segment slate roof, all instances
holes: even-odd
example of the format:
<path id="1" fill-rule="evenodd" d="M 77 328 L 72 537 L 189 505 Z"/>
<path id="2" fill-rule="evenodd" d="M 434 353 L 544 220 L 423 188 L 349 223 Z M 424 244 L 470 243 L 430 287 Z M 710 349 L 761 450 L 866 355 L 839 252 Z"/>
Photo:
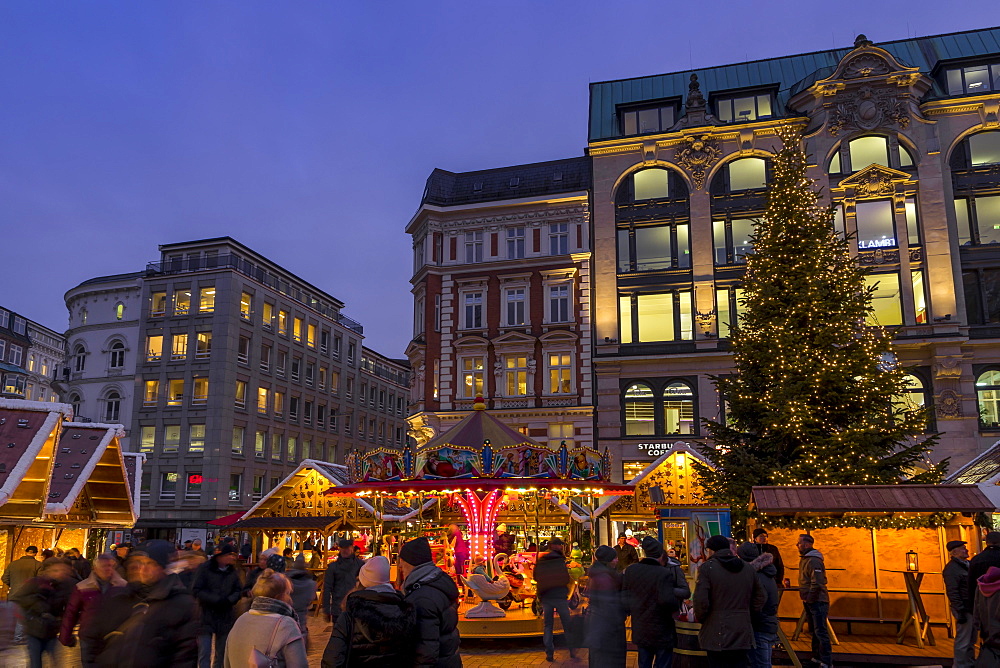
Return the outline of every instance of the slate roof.
<path id="1" fill-rule="evenodd" d="M 964 465 L 947 478 L 947 482 L 957 484 L 977 484 L 987 482 L 1000 476 L 1000 441 L 997 441 L 994 445 Z"/>
<path id="2" fill-rule="evenodd" d="M 902 484 L 894 485 L 767 486 L 752 487 L 752 505 L 760 512 L 771 515 L 793 515 L 799 513 L 821 513 L 840 514 L 848 512 L 862 513 L 967 512 L 992 512 L 995 508 L 978 487 L 972 485 L 934 484 Z"/>
<path id="3" fill-rule="evenodd" d="M 435 169 L 428 178 L 421 203 L 442 206 L 453 206 L 513 199 L 538 197 L 589 190 L 591 183 L 591 165 L 589 157 L 582 156 L 573 158 L 459 173 Z"/>
<path id="4" fill-rule="evenodd" d="M 616 106 L 654 100 L 686 97 L 691 73 L 698 75 L 702 93 L 708 98 L 716 92 L 757 87 L 773 87 L 778 93 L 778 115 L 782 112 L 792 94 L 831 74 L 839 62 L 853 47 L 840 48 L 711 67 L 685 70 L 671 73 L 592 83 L 590 87 L 589 141 L 600 141 L 620 136 L 616 116 Z M 961 32 L 876 43 L 875 46 L 885 49 L 905 65 L 918 68 L 928 75 L 939 62 L 1000 53 L 1000 26 Z M 928 96 L 941 96 L 942 90 L 935 88 Z"/>

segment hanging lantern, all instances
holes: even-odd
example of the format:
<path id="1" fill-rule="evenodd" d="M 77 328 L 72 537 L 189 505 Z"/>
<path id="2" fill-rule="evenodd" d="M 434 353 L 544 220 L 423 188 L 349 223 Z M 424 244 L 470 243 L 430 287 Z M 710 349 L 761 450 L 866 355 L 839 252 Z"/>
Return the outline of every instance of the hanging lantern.
<path id="1" fill-rule="evenodd" d="M 918 560 L 918 556 L 916 552 L 911 550 L 906 553 L 906 567 L 907 571 L 914 572 L 919 572 Z"/>

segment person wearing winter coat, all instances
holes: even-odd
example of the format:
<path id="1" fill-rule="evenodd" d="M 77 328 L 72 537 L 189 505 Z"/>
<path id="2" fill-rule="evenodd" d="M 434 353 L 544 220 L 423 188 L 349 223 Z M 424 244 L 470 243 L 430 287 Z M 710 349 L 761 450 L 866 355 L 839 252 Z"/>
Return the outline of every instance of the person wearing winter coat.
<path id="1" fill-rule="evenodd" d="M 975 640 L 973 618 L 973 601 L 968 584 L 969 569 L 968 552 L 965 541 L 954 540 L 947 543 L 946 547 L 950 556 L 949 562 L 942 571 L 942 575 L 952 615 L 956 622 L 956 631 L 953 656 L 953 667 L 958 668 L 972 668 L 975 663 Z"/>
<path id="2" fill-rule="evenodd" d="M 338 543 L 339 554 L 336 560 L 331 562 L 327 567 L 323 586 L 322 603 L 323 611 L 334 625 L 342 608 L 342 603 L 347 593 L 355 586 L 358 573 L 364 561 L 355 554 L 353 541 L 347 538 L 343 538 Z"/>
<path id="3" fill-rule="evenodd" d="M 636 548 L 628 543 L 628 536 L 623 533 L 618 536 L 617 544 L 614 548 L 617 556 L 617 571 L 622 572 L 630 565 L 639 561 L 639 557 Z"/>
<path id="4" fill-rule="evenodd" d="M 405 601 L 414 608 L 417 622 L 417 641 L 414 660 L 411 665 L 441 668 L 461 668 L 462 662 L 459 652 L 460 638 L 458 627 L 458 588 L 450 576 L 434 564 L 429 543 L 424 536 L 404 543 L 399 552 L 397 568 Z"/>
<path id="5" fill-rule="evenodd" d="M 242 585 L 239 574 L 234 564 L 239 559 L 234 545 L 227 543 L 222 546 L 219 553 L 214 555 L 205 563 L 199 566 L 195 574 L 191 589 L 201 609 L 201 624 L 198 641 L 199 668 L 221 668 L 223 664 L 223 650 L 226 644 L 226 639 L 236 619 L 234 609 L 242 594 Z M 212 658 L 213 636 L 215 640 L 215 651 L 214 662 Z"/>
<path id="6" fill-rule="evenodd" d="M 133 579 L 127 586 L 110 590 L 101 608 L 98 623 L 105 645 L 98 657 L 97 665 L 107 668 L 195 668 L 197 659 L 198 610 L 195 599 L 175 575 L 167 574 L 166 569 L 176 553 L 176 547 L 167 541 L 155 539 L 139 544 L 129 557 Z"/>
<path id="7" fill-rule="evenodd" d="M 79 624 L 77 635 L 79 639 L 82 668 L 96 668 L 97 658 L 103 648 L 103 638 L 100 634 L 99 618 L 102 605 L 111 589 L 127 586 L 127 582 L 119 576 L 115 570 L 116 561 L 111 554 L 101 554 L 95 561 L 90 575 L 75 586 L 62 619 L 59 642 L 67 647 L 73 647 L 76 643 L 73 633 L 74 628 Z"/>
<path id="8" fill-rule="evenodd" d="M 990 531 L 984 538 L 985 546 L 983 550 L 969 561 L 969 571 L 968 575 L 969 581 L 969 599 L 974 602 L 978 588 L 978 579 L 987 572 L 990 567 L 1000 567 L 1000 531 Z"/>
<path id="9" fill-rule="evenodd" d="M 754 569 L 766 596 L 766 600 L 761 610 L 751 610 L 751 619 L 754 636 L 755 648 L 748 651 L 748 660 L 750 668 L 770 668 L 772 664 L 772 648 L 777 640 L 778 622 L 777 613 L 779 602 L 779 591 L 775 576 L 776 568 L 773 564 L 773 555 L 769 552 L 760 552 L 758 542 L 745 543 L 738 548 L 737 555 Z"/>
<path id="10" fill-rule="evenodd" d="M 615 569 L 615 561 L 617 554 L 611 546 L 602 545 L 595 551 L 593 564 L 588 570 L 588 605 L 586 611 L 586 638 L 589 651 L 589 668 L 624 668 L 626 661 L 626 641 L 625 622 L 626 616 L 622 602 L 622 575 Z"/>
<path id="11" fill-rule="evenodd" d="M 30 546 L 25 549 L 25 554 L 10 563 L 0 579 L 8 588 L 8 593 L 11 594 L 17 591 L 26 582 L 30 579 L 37 576 L 42 564 L 37 558 L 38 550 L 37 546 Z"/>
<path id="12" fill-rule="evenodd" d="M 306 644 L 307 652 L 310 646 L 307 621 L 309 609 L 314 602 L 318 584 L 312 574 L 306 569 L 305 556 L 301 554 L 293 561 L 293 569 L 285 574 L 292 583 L 292 606 L 298 618 L 299 627 Z"/>
<path id="13" fill-rule="evenodd" d="M 61 620 L 74 588 L 74 578 L 71 566 L 61 559 L 50 558 L 43 563 L 38 575 L 26 581 L 9 599 L 20 607 L 24 618 L 24 629 L 31 668 L 42 668 L 43 656 L 46 652 L 54 659 L 56 646 Z"/>
<path id="14" fill-rule="evenodd" d="M 660 542 L 651 536 L 646 536 L 641 544 L 645 557 L 626 568 L 623 574 L 622 595 L 626 613 L 632 616 L 632 640 L 638 647 L 639 668 L 667 668 L 671 663 L 673 648 L 677 645 L 673 614 L 690 595 L 690 589 L 682 571 L 676 563 L 669 560 Z"/>
<path id="15" fill-rule="evenodd" d="M 568 604 L 570 577 L 564 554 L 565 544 L 560 538 L 554 537 L 548 543 L 548 552 L 540 556 L 533 571 L 533 578 L 536 582 L 536 591 L 544 619 L 543 641 L 548 661 L 553 661 L 554 649 L 553 633 L 554 625 L 554 616 L 558 612 L 571 658 L 576 659 L 576 649 L 572 643 L 573 637 L 567 631 L 570 627 L 570 612 Z"/>
<path id="16" fill-rule="evenodd" d="M 1000 592 L 1000 567 L 989 567 L 986 573 L 977 579 L 976 597 L 974 603 L 975 616 L 974 625 L 981 641 L 979 658 L 975 664 L 977 668 L 997 668 L 1000 664 Z"/>
<path id="17" fill-rule="evenodd" d="M 77 580 L 81 582 L 89 577 L 92 571 L 91 563 L 83 557 L 79 549 L 75 548 L 70 548 L 66 553 L 66 558 L 74 571 Z"/>
<path id="18" fill-rule="evenodd" d="M 811 628 L 813 658 L 819 661 L 822 668 L 832 666 L 832 649 L 827 622 L 829 611 L 829 597 L 823 554 L 814 548 L 814 538 L 807 534 L 801 534 L 797 542 L 797 547 L 800 554 L 799 577 L 799 592 Z"/>
<path id="19" fill-rule="evenodd" d="M 417 637 L 416 617 L 413 608 L 390 584 L 390 564 L 385 556 L 375 556 L 365 562 L 359 573 L 359 586 L 346 597 L 343 610 L 333 630 L 322 659 L 322 668 L 352 668 L 356 666 L 376 666 L 388 668 L 412 666 Z"/>
<path id="20" fill-rule="evenodd" d="M 249 611 L 238 618 L 227 638 L 225 648 L 225 668 L 244 668 L 248 666 L 267 665 L 270 660 L 280 668 L 308 668 L 308 663 L 304 641 L 291 602 L 292 584 L 286 576 L 269 568 L 260 573 L 252 591 L 253 600 Z"/>
<path id="21" fill-rule="evenodd" d="M 772 555 L 772 564 L 775 570 L 774 578 L 777 586 L 779 589 L 784 587 L 785 570 L 782 558 L 780 552 L 776 546 L 768 542 L 768 535 L 766 529 L 759 527 L 753 531 L 753 544 L 757 547 L 759 554 L 768 553 Z"/>
<path id="22" fill-rule="evenodd" d="M 709 666 L 741 668 L 748 665 L 748 650 L 755 649 L 754 632 L 751 613 L 762 609 L 766 601 L 766 595 L 755 570 L 730 550 L 730 539 L 720 535 L 710 536 L 705 544 L 707 560 L 699 567 L 693 600 L 695 616 L 702 627 L 698 634 L 700 647 L 707 652 Z"/>

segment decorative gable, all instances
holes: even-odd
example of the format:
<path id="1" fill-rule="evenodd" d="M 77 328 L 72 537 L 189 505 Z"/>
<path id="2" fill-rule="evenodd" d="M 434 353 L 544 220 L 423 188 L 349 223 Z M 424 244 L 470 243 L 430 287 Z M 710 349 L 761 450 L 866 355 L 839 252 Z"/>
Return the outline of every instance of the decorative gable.
<path id="1" fill-rule="evenodd" d="M 911 176 L 907 173 L 876 164 L 872 164 L 867 167 L 842 180 L 832 191 L 846 193 L 851 190 L 855 199 L 890 197 L 896 194 L 899 186 L 905 190 L 908 185 L 916 185 Z"/>

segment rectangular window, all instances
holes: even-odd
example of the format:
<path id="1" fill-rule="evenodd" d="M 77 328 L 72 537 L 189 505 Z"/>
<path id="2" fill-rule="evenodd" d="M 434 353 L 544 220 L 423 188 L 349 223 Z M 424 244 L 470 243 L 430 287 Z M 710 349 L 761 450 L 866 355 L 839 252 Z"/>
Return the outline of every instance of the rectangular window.
<path id="1" fill-rule="evenodd" d="M 233 426 L 231 449 L 232 454 L 239 455 L 243 454 L 244 443 L 246 428 L 243 426 Z"/>
<path id="2" fill-rule="evenodd" d="M 254 475 L 253 479 L 252 500 L 257 501 L 261 500 L 263 496 L 264 481 L 265 477 L 264 475 Z"/>
<path id="3" fill-rule="evenodd" d="M 239 338 L 237 356 L 237 361 L 242 364 L 248 364 L 250 353 L 251 342 L 249 337 L 241 336 Z"/>
<path id="4" fill-rule="evenodd" d="M 320 349 L 321 353 L 325 354 L 329 352 L 330 332 L 324 329 L 320 333 Z"/>
<path id="5" fill-rule="evenodd" d="M 980 166 L 1000 163 L 1000 132 L 994 131 L 982 132 L 970 136 L 968 140 L 970 151 L 970 158 L 971 166 Z M 1000 72 L 1000 65 L 996 65 L 997 68 Z"/>
<path id="6" fill-rule="evenodd" d="M 176 472 L 161 472 L 161 478 L 159 498 L 166 500 L 175 498 L 177 485 L 178 475 Z"/>
<path id="7" fill-rule="evenodd" d="M 639 294 L 637 300 L 639 342 L 668 341 L 674 339 L 673 293 L 661 293 L 659 294 Z"/>
<path id="8" fill-rule="evenodd" d="M 155 446 L 155 426 L 141 426 L 141 432 L 139 452 L 150 453 L 154 452 Z"/>
<path id="9" fill-rule="evenodd" d="M 215 306 L 215 299 L 216 291 L 214 287 L 203 287 L 199 289 L 199 313 L 209 313 L 214 312 Z"/>
<path id="10" fill-rule="evenodd" d="M 230 482 L 228 496 L 230 503 L 240 503 L 241 492 L 242 475 L 238 473 L 232 473 L 230 476 Z"/>
<path id="11" fill-rule="evenodd" d="M 570 353 L 548 353 L 549 381 L 549 394 L 573 394 L 572 377 L 572 358 Z"/>
<path id="12" fill-rule="evenodd" d="M 158 404 L 159 384 L 159 380 L 146 380 L 145 383 L 143 405 L 147 407 L 154 407 Z"/>
<path id="13" fill-rule="evenodd" d="M 147 348 L 146 357 L 147 361 L 158 361 L 162 359 L 163 337 L 162 335 L 152 335 L 147 337 Z"/>
<path id="14" fill-rule="evenodd" d="M 334 338 L 332 355 L 335 359 L 339 360 L 341 354 L 342 344 L 342 337 L 337 334 Z"/>
<path id="15" fill-rule="evenodd" d="M 743 296 L 743 290 L 739 288 L 727 288 L 717 290 L 717 318 L 718 336 L 721 338 L 729 338 L 731 331 L 734 317 L 738 319 L 743 310 L 742 302 Z"/>
<path id="16" fill-rule="evenodd" d="M 506 324 L 509 326 L 519 326 L 525 324 L 525 288 L 509 288 L 505 290 L 506 314 Z"/>
<path id="17" fill-rule="evenodd" d="M 483 327 L 482 311 L 483 309 L 483 292 L 469 292 L 463 294 L 464 316 L 463 328 L 468 329 L 478 329 Z"/>
<path id="18" fill-rule="evenodd" d="M 465 263 L 483 262 L 483 232 L 477 231 L 475 232 L 469 232 L 465 233 Z"/>
<path id="19" fill-rule="evenodd" d="M 172 337 L 172 341 L 171 360 L 182 360 L 187 357 L 188 339 L 189 338 L 187 334 L 174 334 Z"/>
<path id="20" fill-rule="evenodd" d="M 190 290 L 185 289 L 181 289 L 174 292 L 174 315 L 186 315 L 190 313 L 191 303 L 191 294 Z"/>
<path id="21" fill-rule="evenodd" d="M 754 222 L 750 219 L 733 219 L 731 220 L 719 220 L 713 221 L 713 241 L 716 266 L 720 266 L 746 263 L 746 256 L 753 251 L 751 236 L 754 232 Z"/>
<path id="22" fill-rule="evenodd" d="M 347 360 L 348 364 L 353 366 L 356 358 L 356 351 L 357 347 L 355 342 L 352 341 L 348 343 Z"/>
<path id="23" fill-rule="evenodd" d="M 482 357 L 465 357 L 461 359 L 462 387 L 461 385 L 462 396 L 466 398 L 474 398 L 482 395 L 484 391 L 484 361 Z"/>
<path id="24" fill-rule="evenodd" d="M 262 372 L 268 372 L 270 368 L 272 349 L 271 345 L 261 344 L 259 367 Z"/>
<path id="25" fill-rule="evenodd" d="M 326 390 L 326 385 L 328 373 L 327 367 L 319 366 L 318 389 L 322 390 Z"/>
<path id="26" fill-rule="evenodd" d="M 201 494 L 203 481 L 203 477 L 200 471 L 189 471 L 186 478 L 185 495 L 185 500 L 196 501 L 201 500 Z"/>
<path id="27" fill-rule="evenodd" d="M 309 347 L 314 348 L 316 347 L 317 326 L 311 323 L 307 325 L 306 334 L 306 342 Z"/>
<path id="28" fill-rule="evenodd" d="M 867 324 L 872 325 L 892 326 L 903 324 L 901 304 L 900 283 L 898 273 L 881 273 L 865 276 L 866 284 L 869 288 L 874 288 L 872 295 L 872 305 L 873 311 L 867 316 Z"/>
<path id="29" fill-rule="evenodd" d="M 209 381 L 207 377 L 194 377 L 193 382 L 192 405 L 203 405 L 207 404 Z"/>
<path id="30" fill-rule="evenodd" d="M 640 227 L 635 229 L 635 239 L 636 271 L 652 271 L 674 268 L 672 248 L 671 230 L 670 226 L 656 226 L 654 227 Z"/>
<path id="31" fill-rule="evenodd" d="M 555 285 L 549 287 L 549 321 L 553 323 L 566 322 L 570 321 L 570 313 L 569 309 L 570 301 L 570 288 L 569 284 Z"/>
<path id="32" fill-rule="evenodd" d="M 164 428 L 164 446 L 163 451 L 166 453 L 175 453 L 178 451 L 181 437 L 181 429 L 180 425 L 166 425 Z"/>
<path id="33" fill-rule="evenodd" d="M 168 381 L 168 389 L 167 406 L 181 406 L 183 402 L 184 388 L 184 379 L 172 379 Z"/>
<path id="34" fill-rule="evenodd" d="M 305 383 L 309 386 L 313 386 L 315 379 L 315 373 L 316 367 L 314 363 L 307 363 L 305 366 Z"/>
<path id="35" fill-rule="evenodd" d="M 248 321 L 250 320 L 252 301 L 252 295 L 247 292 L 241 292 L 240 310 L 240 314 L 242 318 Z"/>
<path id="36" fill-rule="evenodd" d="M 909 245 L 919 245 L 920 241 L 919 228 L 916 204 L 914 198 L 907 198 L 905 201 L 905 215 L 907 228 L 908 242 Z"/>
<path id="37" fill-rule="evenodd" d="M 286 375 L 287 361 L 287 353 L 279 350 L 277 354 L 277 360 L 275 368 L 275 372 L 277 376 L 282 378 Z"/>
<path id="38" fill-rule="evenodd" d="M 313 408 L 314 404 L 310 401 L 305 401 L 303 411 L 303 423 L 306 425 L 311 425 L 312 421 Z"/>
<path id="39" fill-rule="evenodd" d="M 619 324 L 620 334 L 619 338 L 621 343 L 631 343 L 634 341 L 632 325 L 632 312 L 631 295 L 620 295 L 619 300 Z"/>
<path id="40" fill-rule="evenodd" d="M 296 462 L 296 450 L 298 441 L 297 437 L 291 436 L 287 440 L 286 446 L 287 454 L 287 461 L 292 462 Z"/>
<path id="41" fill-rule="evenodd" d="M 549 447 L 558 449 L 564 442 L 567 448 L 573 449 L 574 444 L 575 426 L 571 423 L 550 423 L 548 427 L 548 443 Z"/>
<path id="42" fill-rule="evenodd" d="M 982 245 L 989 244 L 1000 244 L 1000 195 L 992 196 L 978 196 L 973 201 L 976 225 L 975 226 L 978 233 L 978 243 Z"/>
<path id="43" fill-rule="evenodd" d="M 352 377 L 348 377 L 346 381 L 346 396 L 348 399 L 352 399 L 354 388 L 354 380 Z"/>
<path id="44" fill-rule="evenodd" d="M 167 292 L 152 292 L 150 298 L 150 313 L 151 317 L 159 317 L 165 315 L 167 302 Z"/>
<path id="45" fill-rule="evenodd" d="M 1000 90 L 1000 64 L 983 64 L 947 70 L 946 77 L 949 95 L 978 94 L 986 93 L 992 90 Z"/>
<path id="46" fill-rule="evenodd" d="M 549 251 L 550 255 L 563 255 L 568 254 L 569 250 L 568 237 L 568 223 L 549 224 Z"/>
<path id="47" fill-rule="evenodd" d="M 282 456 L 282 449 L 281 434 L 276 433 L 272 434 L 271 443 L 271 456 L 272 460 L 281 460 Z"/>
<path id="48" fill-rule="evenodd" d="M 189 427 L 188 453 L 204 453 L 206 436 L 206 425 L 202 424 L 191 424 Z"/>
<path id="49" fill-rule="evenodd" d="M 891 200 L 874 200 L 872 201 L 858 201 L 856 205 L 857 237 L 859 250 L 879 248 L 897 248 L 893 210 L 893 204 Z"/>
<path id="50" fill-rule="evenodd" d="M 275 391 L 273 401 L 273 410 L 274 414 L 278 417 L 282 416 L 284 412 L 285 394 L 279 391 Z"/>
<path id="51" fill-rule="evenodd" d="M 267 438 L 267 435 L 265 431 L 260 430 L 255 432 L 254 454 L 256 458 L 264 458 Z"/>
<path id="52" fill-rule="evenodd" d="M 667 130 L 675 124 L 675 109 L 673 105 L 665 105 L 663 106 L 649 107 L 637 109 L 624 109 L 619 111 L 620 128 L 622 135 L 627 136 L 662 132 Z"/>
<path id="53" fill-rule="evenodd" d="M 301 358 L 293 357 L 291 364 L 291 371 L 290 375 L 292 381 L 298 381 L 300 377 L 302 362 Z"/>
<path id="54" fill-rule="evenodd" d="M 331 394 L 335 396 L 339 395 L 340 389 L 340 373 L 337 371 L 331 371 L 330 382 L 330 386 Z"/>
<path id="55" fill-rule="evenodd" d="M 197 346 L 195 355 L 196 359 L 209 359 L 211 355 L 212 337 L 212 332 L 198 332 L 196 335 L 196 344 Z"/>
<path id="56" fill-rule="evenodd" d="M 769 118 L 772 114 L 771 94 L 759 94 L 757 95 L 721 98 L 716 101 L 717 118 L 722 122 L 745 121 L 751 121 L 763 118 Z"/>
<path id="57" fill-rule="evenodd" d="M 288 312 L 283 310 L 279 310 L 278 315 L 278 334 L 283 336 L 287 336 L 288 330 Z"/>
<path id="58" fill-rule="evenodd" d="M 516 355 L 504 355 L 505 369 L 505 383 L 506 391 L 505 396 L 511 397 L 516 396 L 527 396 L 528 392 L 527 379 L 527 374 L 528 368 L 526 356 Z"/>
<path id="59" fill-rule="evenodd" d="M 268 409 L 269 390 L 266 388 L 258 387 L 257 408 L 258 413 L 266 414 Z"/>
<path id="60" fill-rule="evenodd" d="M 302 443 L 300 456 L 300 460 L 305 460 L 310 458 L 311 452 L 311 440 L 305 439 Z"/>
<path id="61" fill-rule="evenodd" d="M 245 408 L 246 404 L 246 395 L 247 385 L 245 381 L 237 380 L 235 390 L 235 405 L 240 408 Z"/>
<path id="62" fill-rule="evenodd" d="M 927 324 L 928 320 L 926 301 L 926 293 L 924 283 L 923 272 L 918 270 L 916 271 L 911 271 L 911 277 L 913 293 L 915 320 L 916 324 Z"/>
<path id="63" fill-rule="evenodd" d="M 275 309 L 273 304 L 265 301 L 262 307 L 262 324 L 264 328 L 268 330 L 272 329 Z"/>
<path id="64" fill-rule="evenodd" d="M 523 226 L 509 227 L 506 232 L 507 248 L 507 259 L 523 259 L 525 256 L 525 230 Z"/>
<path id="65" fill-rule="evenodd" d="M 292 335 L 294 341 L 302 341 L 303 329 L 303 319 L 296 317 L 293 320 L 293 326 Z"/>
<path id="66" fill-rule="evenodd" d="M 317 429 L 325 430 L 326 426 L 326 416 L 327 412 L 326 405 L 321 404 L 317 406 L 316 413 L 316 423 Z"/>
<path id="67" fill-rule="evenodd" d="M 289 400 L 289 416 L 291 420 L 298 420 L 299 412 L 300 398 L 292 396 Z"/>

